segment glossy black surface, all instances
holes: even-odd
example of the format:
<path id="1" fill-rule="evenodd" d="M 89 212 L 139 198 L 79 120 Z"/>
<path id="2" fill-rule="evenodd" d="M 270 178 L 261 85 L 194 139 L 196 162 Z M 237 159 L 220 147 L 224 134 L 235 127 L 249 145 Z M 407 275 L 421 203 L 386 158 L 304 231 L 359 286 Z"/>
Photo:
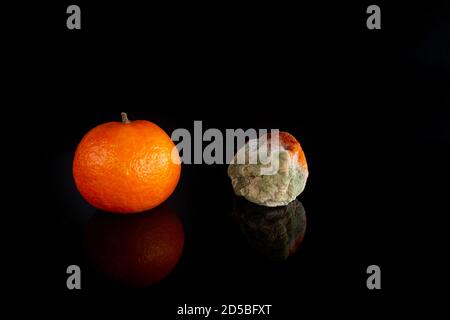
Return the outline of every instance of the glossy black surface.
<path id="1" fill-rule="evenodd" d="M 16 300 L 18 310 L 41 311 L 48 317 L 176 319 L 177 305 L 274 304 L 271 319 L 332 318 L 402 317 L 432 302 L 426 313 L 428 318 L 444 295 L 438 295 L 449 268 L 444 268 L 447 207 L 450 154 L 449 2 L 445 1 L 382 2 L 382 30 L 373 33 L 365 28 L 367 1 L 357 2 L 316 1 L 297 5 L 222 6 L 217 10 L 197 4 L 164 8 L 148 3 L 143 4 L 82 2 L 84 27 L 80 33 L 69 33 L 65 25 L 66 2 L 55 4 L 38 2 L 33 21 L 38 20 L 27 32 L 33 34 L 27 42 L 19 35 L 17 42 L 26 44 L 13 67 L 24 69 L 15 72 L 17 87 L 14 103 L 6 104 L 3 155 L 12 162 L 2 170 L 14 182 L 5 182 L 5 188 L 13 191 L 15 197 L 7 195 L 4 215 L 18 217 L 18 224 L 4 224 L 10 235 L 6 244 L 19 257 L 7 260 L 6 264 L 24 269 L 13 281 L 21 299 Z M 71 174 L 71 161 L 76 145 L 88 130 L 103 122 L 120 120 L 120 111 L 127 111 L 130 118 L 152 120 L 169 133 L 178 128 L 192 129 L 194 120 L 202 120 L 205 128 L 276 128 L 290 132 L 302 142 L 311 174 L 305 189 L 298 199 L 306 209 L 307 229 L 298 250 L 286 259 L 273 261 L 252 248 L 232 214 L 235 201 L 224 165 L 184 165 L 179 186 L 166 204 L 180 216 L 185 230 L 185 247 L 178 265 L 168 277 L 155 286 L 138 290 L 124 288 L 97 276 L 86 262 L 83 245 L 85 224 L 95 212 L 76 191 Z M 82 291 L 66 290 L 66 267 L 74 263 L 82 267 Z M 375 263 L 382 269 L 382 291 L 366 290 L 366 268 Z M 113 111 L 94 111 L 106 107 Z"/>
<path id="2" fill-rule="evenodd" d="M 290 132 L 301 141 L 307 157 L 310 174 L 305 190 L 298 198 L 304 209 L 307 226 L 304 230 L 303 211 L 294 211 L 294 222 L 300 222 L 297 232 L 305 234 L 295 253 L 287 257 L 273 259 L 275 250 L 263 250 L 270 233 L 259 232 L 269 225 L 285 226 L 274 218 L 287 212 L 261 208 L 233 195 L 226 165 L 183 165 L 181 178 L 176 190 L 166 203 L 182 220 L 185 233 L 185 245 L 182 257 L 172 273 L 160 283 L 137 291 L 106 280 L 98 275 L 87 263 L 83 246 L 85 224 L 96 211 L 81 198 L 74 185 L 71 171 L 73 152 L 64 149 L 73 149 L 88 127 L 96 125 L 102 117 L 108 121 L 116 118 L 117 111 L 93 112 L 93 119 L 87 120 L 76 111 L 72 112 L 63 135 L 53 142 L 54 152 L 47 152 L 43 158 L 41 188 L 47 210 L 41 221 L 45 221 L 46 256 L 47 292 L 57 300 L 69 304 L 76 300 L 86 307 L 93 298 L 107 304 L 118 299 L 121 303 L 109 308 L 135 306 L 139 311 L 144 304 L 154 311 L 148 311 L 164 317 L 176 317 L 176 307 L 185 303 L 217 306 L 228 303 L 263 303 L 274 304 L 274 318 L 298 313 L 300 306 L 310 313 L 319 305 L 325 304 L 348 311 L 347 300 L 367 309 L 375 303 L 385 309 L 391 304 L 397 292 L 411 293 L 417 282 L 409 282 L 413 270 L 405 271 L 405 266 L 417 263 L 417 255 L 429 256 L 432 252 L 422 251 L 419 225 L 430 221 L 439 212 L 429 208 L 426 221 L 422 219 L 425 207 L 421 199 L 444 191 L 430 188 L 436 176 L 435 170 L 449 158 L 442 140 L 422 141 L 417 125 L 426 125 L 422 118 L 414 114 L 401 114 L 411 122 L 398 126 L 386 118 L 372 115 L 357 124 L 343 117 L 330 119 L 312 111 L 304 112 L 294 119 L 263 113 L 242 112 L 238 120 L 225 111 L 219 119 L 210 111 L 196 111 L 202 118 L 178 111 L 179 117 L 173 118 L 170 112 L 128 111 L 130 118 L 151 120 L 158 123 L 168 132 L 178 127 L 192 128 L 194 119 L 202 119 L 204 127 L 230 128 L 245 127 L 245 122 L 260 128 L 279 128 Z M 71 264 L 79 264 L 83 270 L 82 291 L 70 292 L 65 288 L 66 267 Z M 382 292 L 368 291 L 366 285 L 366 267 L 377 263 L 382 269 Z M 295 243 L 296 235 L 287 236 L 286 243 Z M 418 160 L 427 170 L 417 172 Z M 383 130 L 379 130 L 380 121 L 384 121 Z M 401 139 L 407 133 L 410 140 Z"/>

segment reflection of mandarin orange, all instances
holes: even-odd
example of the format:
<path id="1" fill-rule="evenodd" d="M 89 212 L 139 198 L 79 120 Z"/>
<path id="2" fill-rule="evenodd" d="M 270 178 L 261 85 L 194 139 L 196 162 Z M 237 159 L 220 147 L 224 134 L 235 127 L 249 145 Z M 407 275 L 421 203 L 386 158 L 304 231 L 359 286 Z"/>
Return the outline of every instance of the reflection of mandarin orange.
<path id="1" fill-rule="evenodd" d="M 173 269 L 179 260 L 184 246 L 184 233 L 182 224 L 177 215 L 165 206 L 161 205 L 154 209 L 138 215 L 117 215 L 103 212 L 99 212 L 90 219 L 86 228 L 86 246 L 88 259 L 95 270 L 108 279 L 121 284 L 136 287 L 144 287 L 157 283 L 168 275 Z"/>
<path id="2" fill-rule="evenodd" d="M 178 153 L 173 153 L 176 158 L 172 159 L 172 152 L 175 146 L 168 135 L 159 127 L 151 122 L 142 120 L 128 121 L 126 114 L 122 114 L 122 122 L 111 122 L 100 125 L 94 128 L 85 135 L 77 147 L 73 164 L 73 174 L 77 188 L 86 201 L 95 207 L 107 211 L 121 213 L 130 213 L 144 211 L 155 207 L 167 199 L 174 190 L 179 180 L 181 168 Z"/>

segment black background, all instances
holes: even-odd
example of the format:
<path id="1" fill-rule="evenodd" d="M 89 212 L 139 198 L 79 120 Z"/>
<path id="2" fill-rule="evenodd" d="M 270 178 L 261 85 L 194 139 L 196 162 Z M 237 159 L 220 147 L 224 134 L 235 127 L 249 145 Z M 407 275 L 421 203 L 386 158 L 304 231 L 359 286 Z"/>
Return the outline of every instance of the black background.
<path id="1" fill-rule="evenodd" d="M 24 121 L 16 146 L 28 145 L 17 161 L 29 184 L 18 178 L 12 189 L 20 191 L 15 212 L 31 230 L 18 251 L 26 266 L 38 262 L 37 282 L 29 301 L 50 314 L 62 306 L 71 314 L 134 315 L 143 312 L 145 317 L 159 319 L 176 317 L 176 307 L 185 303 L 216 306 L 223 304 L 273 304 L 273 318 L 299 317 L 305 314 L 365 317 L 385 314 L 389 309 L 401 314 L 422 307 L 424 293 L 432 293 L 443 275 L 441 243 L 444 235 L 439 219 L 446 211 L 438 199 L 448 194 L 449 132 L 450 9 L 448 3 L 411 2 L 379 3 L 382 11 L 382 30 L 365 29 L 367 2 L 348 4 L 325 2 L 294 5 L 256 4 L 252 5 L 232 4 L 170 4 L 166 7 L 127 3 L 97 3 L 78 1 L 82 11 L 82 31 L 65 29 L 67 3 L 41 5 L 40 28 L 33 28 L 23 63 L 28 75 L 16 80 L 23 89 L 16 97 L 33 111 L 10 113 Z M 118 120 L 121 111 L 126 111 L 131 119 L 146 119 L 156 123 L 169 133 L 178 127 L 192 129 L 194 120 L 202 120 L 204 128 L 275 128 L 290 132 L 301 141 L 309 164 L 310 177 L 304 193 L 300 197 L 309 220 L 304 242 L 295 255 L 282 263 L 270 263 L 249 249 L 228 215 L 233 200 L 225 165 L 183 165 L 181 182 L 169 202 L 183 218 L 186 234 L 186 248 L 177 269 L 158 286 L 136 291 L 115 286 L 93 276 L 84 265 L 82 246 L 83 223 L 92 210 L 77 194 L 71 176 L 71 153 L 88 129 L 104 122 Z M 67 291 L 65 270 L 68 264 L 79 264 L 85 270 L 81 291 Z M 382 291 L 367 291 L 365 270 L 372 263 L 382 267 Z M 108 107 L 111 111 L 92 111 Z M 37 217 L 37 224 L 27 222 Z"/>

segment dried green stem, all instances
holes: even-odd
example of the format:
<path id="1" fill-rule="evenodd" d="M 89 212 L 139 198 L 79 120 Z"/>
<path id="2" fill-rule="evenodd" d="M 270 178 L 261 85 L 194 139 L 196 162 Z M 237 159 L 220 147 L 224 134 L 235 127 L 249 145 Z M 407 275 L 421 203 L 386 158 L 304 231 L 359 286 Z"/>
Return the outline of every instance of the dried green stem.
<path id="1" fill-rule="evenodd" d="M 130 121 L 129 120 L 127 114 L 124 112 L 121 113 L 122 121 L 123 124 L 128 124 L 132 122 Z"/>

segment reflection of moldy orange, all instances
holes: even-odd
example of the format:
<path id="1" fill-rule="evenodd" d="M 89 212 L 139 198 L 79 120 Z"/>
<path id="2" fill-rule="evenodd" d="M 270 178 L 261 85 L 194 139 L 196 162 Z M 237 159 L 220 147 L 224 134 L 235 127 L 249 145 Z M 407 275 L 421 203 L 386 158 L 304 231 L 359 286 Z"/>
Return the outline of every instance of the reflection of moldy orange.
<path id="1" fill-rule="evenodd" d="M 233 188 L 236 195 L 241 196 L 254 203 L 271 207 L 286 205 L 292 201 L 304 190 L 308 175 L 308 168 L 305 156 L 300 144 L 291 134 L 284 132 L 280 132 L 275 137 L 268 134 L 261 137 L 257 141 L 251 140 L 237 152 L 234 160 L 230 165 L 228 169 L 228 174 L 232 181 Z M 243 163 L 242 159 L 257 159 L 257 162 L 245 161 Z M 261 155 L 267 155 L 267 159 L 262 162 Z"/>
<path id="2" fill-rule="evenodd" d="M 282 206 L 273 208 L 256 205 L 240 198 L 236 198 L 233 214 L 236 218 L 244 235 L 249 243 L 254 249 L 270 259 L 276 260 L 285 259 L 296 252 L 303 240 L 306 229 L 306 217 L 305 210 L 301 202 L 297 200 L 293 201 L 286 206 Z"/>
<path id="3" fill-rule="evenodd" d="M 179 260 L 183 250 L 184 242 L 184 233 L 182 223 L 175 213 L 163 205 L 139 215 L 116 215 L 104 212 L 99 212 L 90 219 L 86 228 L 86 250 L 89 261 L 96 270 L 108 279 L 126 285 L 136 287 L 145 287 L 158 282 L 167 276 L 173 269 Z"/>

